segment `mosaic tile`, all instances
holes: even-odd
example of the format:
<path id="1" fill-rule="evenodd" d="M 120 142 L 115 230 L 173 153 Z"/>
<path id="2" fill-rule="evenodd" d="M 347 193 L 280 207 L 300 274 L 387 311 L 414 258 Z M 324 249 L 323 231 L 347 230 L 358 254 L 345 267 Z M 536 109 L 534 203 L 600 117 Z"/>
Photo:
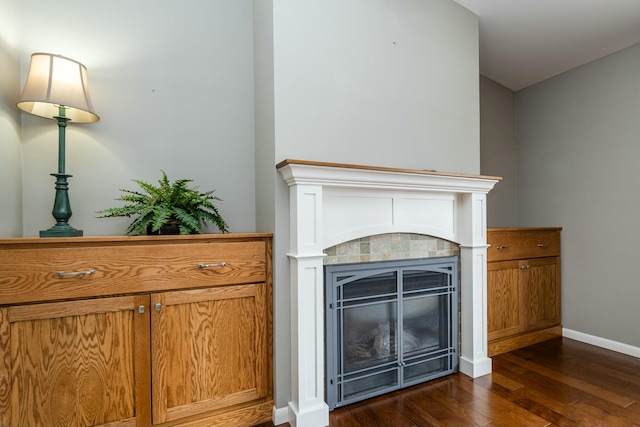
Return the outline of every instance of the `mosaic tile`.
<path id="1" fill-rule="evenodd" d="M 389 233 L 357 239 L 328 248 L 324 251 L 327 256 L 324 260 L 324 265 L 333 264 L 367 262 L 391 260 L 423 258 L 450 256 L 459 255 L 459 247 L 456 243 L 435 237 L 409 233 Z"/>

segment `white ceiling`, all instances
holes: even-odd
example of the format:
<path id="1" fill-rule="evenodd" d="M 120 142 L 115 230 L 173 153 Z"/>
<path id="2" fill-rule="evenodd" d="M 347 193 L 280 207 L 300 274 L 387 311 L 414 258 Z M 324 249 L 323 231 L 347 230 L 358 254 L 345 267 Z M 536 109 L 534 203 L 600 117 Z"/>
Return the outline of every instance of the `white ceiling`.
<path id="1" fill-rule="evenodd" d="M 479 16 L 480 64 L 480 73 L 510 89 L 515 91 L 640 42 L 640 0 L 454 0 Z"/>

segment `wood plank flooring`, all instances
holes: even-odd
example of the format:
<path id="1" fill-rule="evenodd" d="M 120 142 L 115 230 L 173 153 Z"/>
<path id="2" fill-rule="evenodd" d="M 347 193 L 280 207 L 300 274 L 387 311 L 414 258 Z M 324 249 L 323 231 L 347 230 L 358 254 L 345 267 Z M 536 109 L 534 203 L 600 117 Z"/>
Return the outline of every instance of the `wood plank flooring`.
<path id="1" fill-rule="evenodd" d="M 461 374 L 452 375 L 423 384 L 334 410 L 330 414 L 330 427 L 372 427 L 471 426 L 640 426 L 640 359 L 565 338 L 559 338 L 493 357 L 493 374 L 473 379 Z M 260 427 L 274 426 L 268 422 Z"/>

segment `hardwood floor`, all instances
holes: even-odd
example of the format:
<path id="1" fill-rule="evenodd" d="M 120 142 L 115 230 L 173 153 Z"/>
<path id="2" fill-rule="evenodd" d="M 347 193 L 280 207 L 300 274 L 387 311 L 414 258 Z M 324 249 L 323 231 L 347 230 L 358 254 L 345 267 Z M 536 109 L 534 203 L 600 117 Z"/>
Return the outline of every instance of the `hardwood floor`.
<path id="1" fill-rule="evenodd" d="M 565 338 L 559 338 L 493 357 L 493 373 L 476 379 L 457 374 L 334 410 L 330 414 L 330 427 L 364 427 L 465 426 L 640 426 L 640 359 L 607 350 Z"/>

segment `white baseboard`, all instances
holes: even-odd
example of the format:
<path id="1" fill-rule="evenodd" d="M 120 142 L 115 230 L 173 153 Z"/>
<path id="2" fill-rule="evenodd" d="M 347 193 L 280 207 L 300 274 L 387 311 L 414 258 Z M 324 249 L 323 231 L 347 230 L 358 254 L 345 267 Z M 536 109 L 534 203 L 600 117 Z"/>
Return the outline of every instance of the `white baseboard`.
<path id="1" fill-rule="evenodd" d="M 272 412 L 272 420 L 275 426 L 277 426 L 281 424 L 288 423 L 290 422 L 289 417 L 289 411 L 288 407 L 278 408 L 277 409 L 274 405 Z"/>
<path id="2" fill-rule="evenodd" d="M 640 358 L 640 347 L 637 347 L 622 343 L 599 337 L 576 331 L 564 328 L 563 329 L 563 336 L 572 339 L 621 353 Z"/>

